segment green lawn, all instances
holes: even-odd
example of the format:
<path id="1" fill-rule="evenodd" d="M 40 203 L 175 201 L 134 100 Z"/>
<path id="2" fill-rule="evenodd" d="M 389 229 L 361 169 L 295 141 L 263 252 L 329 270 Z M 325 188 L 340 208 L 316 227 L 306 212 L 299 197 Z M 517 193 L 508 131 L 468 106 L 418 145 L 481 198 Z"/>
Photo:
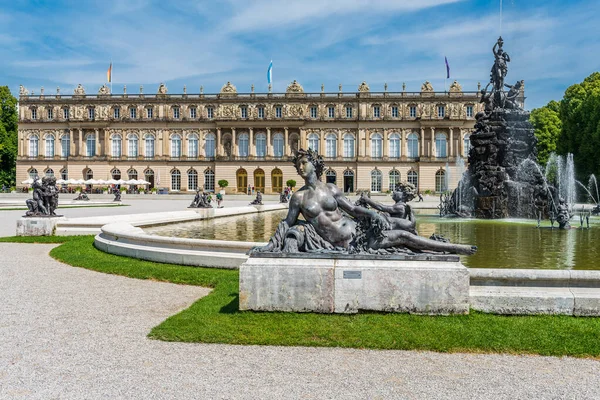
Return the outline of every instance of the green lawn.
<path id="1" fill-rule="evenodd" d="M 231 270 L 179 266 L 149 262 L 107 254 L 93 248 L 93 236 L 75 237 L 0 238 L 0 241 L 15 241 L 31 243 L 63 243 L 51 251 L 51 256 L 73 266 L 140 279 L 148 279 L 215 288 L 209 295 L 195 302 L 191 307 L 169 318 L 150 332 L 149 337 L 159 340 L 212 343 L 346 347 L 382 349 L 426 350 L 448 352 L 525 353 L 562 356 L 600 357 L 600 318 L 583 318 L 564 316 L 502 316 L 473 312 L 469 315 L 447 316 L 422 316 L 402 314 L 367 313 L 356 315 L 329 315 L 306 313 L 263 313 L 238 311 L 238 272 Z"/>

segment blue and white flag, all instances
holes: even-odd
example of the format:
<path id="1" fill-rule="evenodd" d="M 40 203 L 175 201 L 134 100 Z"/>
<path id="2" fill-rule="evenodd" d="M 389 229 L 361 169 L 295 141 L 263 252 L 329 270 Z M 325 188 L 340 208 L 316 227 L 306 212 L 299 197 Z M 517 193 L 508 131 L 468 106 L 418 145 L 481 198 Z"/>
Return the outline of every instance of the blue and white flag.
<path id="1" fill-rule="evenodd" d="M 272 59 L 268 68 L 267 74 L 267 78 L 268 84 L 271 84 L 272 80 L 272 65 L 273 67 Z"/>
<path id="2" fill-rule="evenodd" d="M 447 75 L 446 79 L 450 78 L 450 68 L 448 62 L 447 57 L 445 57 L 445 63 L 446 67 Z"/>

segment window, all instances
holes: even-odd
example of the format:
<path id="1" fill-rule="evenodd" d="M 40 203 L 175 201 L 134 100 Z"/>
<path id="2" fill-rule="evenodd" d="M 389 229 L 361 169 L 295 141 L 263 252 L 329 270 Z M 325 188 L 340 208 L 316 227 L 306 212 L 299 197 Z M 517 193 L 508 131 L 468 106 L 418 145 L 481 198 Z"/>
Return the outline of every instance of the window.
<path id="1" fill-rule="evenodd" d="M 38 172 L 35 168 L 31 168 L 33 169 L 29 170 L 29 177 L 30 179 L 34 179 L 38 177 Z"/>
<path id="2" fill-rule="evenodd" d="M 334 118 L 335 116 L 335 108 L 333 106 L 329 106 L 328 109 L 328 117 L 330 118 Z"/>
<path id="3" fill-rule="evenodd" d="M 401 144 L 400 135 L 396 133 L 394 133 L 389 136 L 389 157 L 392 158 L 400 158 L 401 154 L 400 145 Z"/>
<path id="4" fill-rule="evenodd" d="M 175 169 L 171 172 L 171 190 L 175 191 L 179 191 L 181 188 L 181 174 L 179 170 Z"/>
<path id="5" fill-rule="evenodd" d="M 411 118 L 415 118 L 417 117 L 417 113 L 416 106 L 410 106 L 409 109 L 409 115 Z"/>
<path id="6" fill-rule="evenodd" d="M 91 120 L 95 119 L 95 109 L 93 107 L 89 107 L 91 108 L 88 108 L 88 118 Z"/>
<path id="7" fill-rule="evenodd" d="M 187 156 L 190 158 L 197 158 L 199 153 L 199 138 L 197 134 L 193 133 L 188 135 L 188 152 Z"/>
<path id="8" fill-rule="evenodd" d="M 446 135 L 442 133 L 436 133 L 435 136 L 435 140 L 436 152 L 435 156 L 439 158 L 447 157 L 447 142 Z"/>
<path id="9" fill-rule="evenodd" d="M 129 134 L 128 137 L 128 157 L 133 158 L 137 158 L 138 156 L 138 136 L 134 134 Z"/>
<path id="10" fill-rule="evenodd" d="M 38 157 L 39 151 L 39 139 L 37 135 L 31 135 L 29 139 L 29 157 Z"/>
<path id="11" fill-rule="evenodd" d="M 284 153 L 284 138 L 283 134 L 279 133 L 276 133 L 273 138 L 273 148 L 274 156 L 277 157 L 283 157 Z"/>
<path id="12" fill-rule="evenodd" d="M 241 157 L 248 157 L 249 143 L 249 138 L 248 134 L 244 133 L 239 135 L 238 150 L 238 155 Z"/>
<path id="13" fill-rule="evenodd" d="M 198 174 L 196 170 L 195 169 L 192 169 L 188 170 L 188 190 L 196 190 L 198 187 Z"/>
<path id="14" fill-rule="evenodd" d="M 248 193 L 249 195 L 249 189 L 247 192 L 248 180 L 247 172 L 245 169 L 241 168 L 236 171 L 237 192 L 240 193 Z"/>
<path id="15" fill-rule="evenodd" d="M 265 174 L 263 170 L 259 168 L 255 170 L 254 171 L 254 186 L 256 191 L 261 191 L 259 192 L 264 193 L 265 181 Z"/>
<path id="16" fill-rule="evenodd" d="M 396 106 L 392 106 L 391 111 L 393 119 L 394 118 L 398 118 L 399 116 L 398 107 Z"/>
<path id="17" fill-rule="evenodd" d="M 326 183 L 329 183 L 336 184 L 337 176 L 336 172 L 334 170 L 330 169 L 328 170 L 327 170 L 325 174 L 326 178 Z"/>
<path id="18" fill-rule="evenodd" d="M 344 154 L 342 155 L 346 158 L 354 158 L 355 150 L 355 139 L 353 135 L 349 133 L 347 133 L 343 138 Z"/>
<path id="19" fill-rule="evenodd" d="M 242 118 L 246 119 L 248 116 L 247 108 L 246 106 L 242 106 L 240 109 L 241 114 L 241 118 Z"/>
<path id="20" fill-rule="evenodd" d="M 381 158 L 382 156 L 382 135 L 377 133 L 372 135 L 371 140 L 371 157 L 374 158 Z"/>
<path id="21" fill-rule="evenodd" d="M 337 157 L 337 138 L 335 134 L 331 133 L 326 136 L 326 157 L 333 158 Z"/>
<path id="22" fill-rule="evenodd" d="M 132 168 L 128 170 L 128 179 L 131 180 L 136 180 L 138 179 L 138 175 L 137 170 Z"/>
<path id="23" fill-rule="evenodd" d="M 371 173 L 371 192 L 381 192 L 382 186 L 382 175 L 381 171 L 377 170 L 373 170 Z"/>
<path id="24" fill-rule="evenodd" d="M 175 119 L 179 119 L 180 117 L 180 111 L 179 107 L 173 107 L 173 118 Z"/>
<path id="25" fill-rule="evenodd" d="M 276 112 L 276 118 L 282 118 L 282 107 L 280 106 L 276 106 L 275 110 Z"/>
<path id="26" fill-rule="evenodd" d="M 389 189 L 390 191 L 394 191 L 399 184 L 400 182 L 400 172 L 396 170 L 392 170 L 389 174 Z"/>
<path id="27" fill-rule="evenodd" d="M 154 171 L 152 169 L 148 168 L 144 171 L 144 179 L 148 182 L 149 182 L 148 188 L 152 188 L 155 187 Z"/>
<path id="28" fill-rule="evenodd" d="M 137 111 L 135 107 L 130 107 L 130 118 L 133 119 L 137 118 Z"/>
<path id="29" fill-rule="evenodd" d="M 86 155 L 87 157 L 91 157 L 95 155 L 96 147 L 96 142 L 95 135 L 91 134 L 88 134 L 86 138 Z"/>
<path id="30" fill-rule="evenodd" d="M 314 151 L 318 153 L 319 153 L 319 137 L 317 134 L 313 133 L 308 136 L 308 147 Z"/>
<path id="31" fill-rule="evenodd" d="M 271 171 L 272 188 L 273 192 L 277 193 L 281 193 L 283 190 L 283 174 L 281 170 L 277 168 L 276 168 Z"/>
<path id="32" fill-rule="evenodd" d="M 173 158 L 177 158 L 181 157 L 181 150 L 182 146 L 181 137 L 179 134 L 173 134 L 171 137 L 171 157 Z"/>
<path id="33" fill-rule="evenodd" d="M 441 193 L 446 191 L 447 190 L 447 186 L 446 177 L 445 171 L 440 169 L 436 172 L 435 177 L 435 188 L 436 192 Z"/>
<path id="34" fill-rule="evenodd" d="M 412 170 L 407 173 L 407 182 L 413 185 L 418 189 L 418 175 L 416 171 Z"/>
<path id="35" fill-rule="evenodd" d="M 445 106 L 441 105 L 437 107 L 438 117 L 443 118 L 445 117 Z"/>
<path id="36" fill-rule="evenodd" d="M 373 109 L 373 117 L 375 118 L 379 118 L 381 117 L 380 106 L 374 106 Z"/>
<path id="37" fill-rule="evenodd" d="M 36 108 L 32 108 L 31 111 L 31 118 L 32 120 L 36 120 L 37 118 L 37 110 Z"/>
<path id="38" fill-rule="evenodd" d="M 263 119 L 265 118 L 265 110 L 263 106 L 259 106 L 258 109 L 258 118 Z"/>
<path id="39" fill-rule="evenodd" d="M 52 120 L 53 118 L 53 109 L 48 109 L 47 112 L 47 118 L 48 120 Z"/>
<path id="40" fill-rule="evenodd" d="M 53 169 L 49 168 L 45 171 L 45 176 L 48 177 L 54 177 L 54 173 Z"/>
<path id="41" fill-rule="evenodd" d="M 197 111 L 196 107 L 191 107 L 189 110 L 191 120 L 192 119 L 196 119 L 197 117 Z"/>
<path id="42" fill-rule="evenodd" d="M 68 120 L 69 118 L 69 110 L 66 106 L 64 109 L 63 107 L 63 119 Z"/>
<path id="43" fill-rule="evenodd" d="M 310 109 L 310 117 L 313 118 L 317 118 L 318 116 L 318 111 L 316 106 L 311 106 Z"/>
<path id="44" fill-rule="evenodd" d="M 353 116 L 353 110 L 351 106 L 346 106 L 346 118 L 352 118 Z"/>
<path id="45" fill-rule="evenodd" d="M 119 119 L 120 117 L 120 108 L 116 107 L 113 110 L 113 115 L 114 119 Z"/>
<path id="46" fill-rule="evenodd" d="M 466 116 L 469 118 L 473 117 L 473 106 L 471 105 L 467 105 L 466 108 Z"/>
<path id="47" fill-rule="evenodd" d="M 471 147 L 470 134 L 468 134 L 464 136 L 463 141 L 463 155 L 464 157 L 468 157 Z"/>
<path id="48" fill-rule="evenodd" d="M 48 135 L 46 136 L 45 145 L 45 157 L 49 158 L 54 157 L 54 152 L 55 140 L 54 135 Z"/>
<path id="49" fill-rule="evenodd" d="M 147 107 L 149 108 L 146 108 L 146 116 L 148 119 L 152 119 L 153 117 L 153 109 L 151 107 Z"/>
<path id="50" fill-rule="evenodd" d="M 417 134 L 413 132 L 408 135 L 407 143 L 408 147 L 408 157 L 411 158 L 415 158 L 419 157 L 419 143 L 418 136 Z"/>
<path id="51" fill-rule="evenodd" d="M 88 168 L 85 172 L 84 176 L 85 180 L 93 179 L 93 170 L 92 170 Z M 121 178 L 120 171 L 117 169 L 115 174 L 111 175 L 113 176 L 113 179 L 117 179 L 117 180 Z"/>
<path id="52" fill-rule="evenodd" d="M 70 153 L 70 134 L 66 133 L 62 135 L 61 140 L 61 157 L 65 158 L 69 157 Z"/>
<path id="53" fill-rule="evenodd" d="M 112 136 L 112 157 L 121 157 L 122 153 L 122 140 L 121 135 L 117 134 L 116 134 Z"/>
<path id="54" fill-rule="evenodd" d="M 60 171 L 61 175 L 61 179 L 65 181 L 68 180 L 68 170 L 65 168 L 64 168 Z"/>
<path id="55" fill-rule="evenodd" d="M 120 180 L 121 178 L 121 173 L 119 169 L 115 168 L 111 171 L 111 173 L 112 179 L 116 180 Z M 89 176 L 91 172 L 92 171 L 88 169 L 86 175 L 86 179 L 90 179 L 92 178 L 87 178 L 88 174 Z M 93 178 L 93 175 L 92 176 Z"/>
<path id="56" fill-rule="evenodd" d="M 215 156 L 215 135 L 212 133 L 208 133 L 205 137 L 205 157 L 210 158 L 216 157 Z"/>
<path id="57" fill-rule="evenodd" d="M 265 157 L 266 155 L 266 149 L 267 145 L 266 134 L 262 133 L 260 133 L 256 135 L 256 156 L 259 157 Z"/>
<path id="58" fill-rule="evenodd" d="M 155 139 L 154 135 L 150 134 L 146 134 L 144 137 L 145 143 L 145 157 L 148 158 L 153 158 L 155 155 Z"/>
<path id="59" fill-rule="evenodd" d="M 213 107 L 207 107 L 207 118 L 209 119 L 213 119 L 214 117 L 214 111 Z"/>
<path id="60" fill-rule="evenodd" d="M 215 173 L 210 168 L 204 171 L 204 190 L 214 192 L 215 190 Z"/>

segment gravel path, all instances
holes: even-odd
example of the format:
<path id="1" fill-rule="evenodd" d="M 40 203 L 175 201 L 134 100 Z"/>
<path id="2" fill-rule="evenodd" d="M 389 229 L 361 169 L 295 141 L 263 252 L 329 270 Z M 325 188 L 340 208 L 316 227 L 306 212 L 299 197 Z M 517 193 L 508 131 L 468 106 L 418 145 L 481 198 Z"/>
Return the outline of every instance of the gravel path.
<path id="1" fill-rule="evenodd" d="M 207 289 L 117 277 L 63 265 L 47 256 L 52 245 L 0 244 L 0 399 L 240 399 L 278 399 L 289 398 L 312 399 L 373 399 L 406 398 L 465 399 L 600 398 L 600 362 L 586 359 L 496 355 L 442 354 L 423 352 L 215 345 L 172 343 L 149 340 L 145 337 L 151 328 L 207 293 Z"/>

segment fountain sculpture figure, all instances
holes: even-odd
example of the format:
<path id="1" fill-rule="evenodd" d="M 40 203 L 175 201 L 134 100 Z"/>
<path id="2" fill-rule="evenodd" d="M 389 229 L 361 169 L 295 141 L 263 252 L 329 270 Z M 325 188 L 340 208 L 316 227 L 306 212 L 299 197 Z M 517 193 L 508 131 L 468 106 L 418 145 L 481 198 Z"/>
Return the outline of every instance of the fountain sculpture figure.
<path id="1" fill-rule="evenodd" d="M 59 192 L 56 186 L 56 179 L 53 177 L 45 177 L 41 179 L 36 176 L 31 187 L 33 188 L 32 199 L 25 200 L 28 210 L 24 217 L 57 217 L 55 211 L 58 206 L 58 198 Z"/>

